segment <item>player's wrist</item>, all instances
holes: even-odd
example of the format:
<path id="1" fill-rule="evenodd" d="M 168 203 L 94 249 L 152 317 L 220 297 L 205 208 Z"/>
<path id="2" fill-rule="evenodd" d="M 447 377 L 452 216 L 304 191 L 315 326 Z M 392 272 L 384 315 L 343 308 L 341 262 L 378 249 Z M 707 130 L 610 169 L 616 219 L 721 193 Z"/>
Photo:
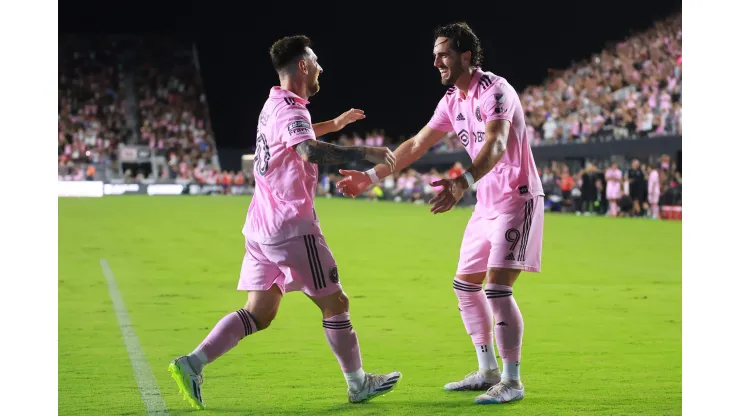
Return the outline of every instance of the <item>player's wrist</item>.
<path id="1" fill-rule="evenodd" d="M 370 178 L 371 182 L 372 183 L 376 183 L 380 181 L 380 179 L 378 176 L 375 168 L 372 168 L 364 172 Z"/>
<path id="2" fill-rule="evenodd" d="M 475 181 L 474 177 L 473 176 L 469 171 L 465 171 L 462 175 L 457 178 L 460 182 L 463 185 L 464 189 L 468 189 L 472 187 L 474 185 Z"/>

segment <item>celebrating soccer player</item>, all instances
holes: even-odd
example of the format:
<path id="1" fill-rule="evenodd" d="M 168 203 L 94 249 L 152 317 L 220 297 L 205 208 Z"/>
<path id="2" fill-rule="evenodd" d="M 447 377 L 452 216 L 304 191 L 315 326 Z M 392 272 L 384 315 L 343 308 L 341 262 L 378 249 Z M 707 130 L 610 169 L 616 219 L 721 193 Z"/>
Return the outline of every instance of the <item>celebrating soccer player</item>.
<path id="1" fill-rule="evenodd" d="M 481 69 L 482 53 L 479 40 L 466 23 L 455 23 L 437 29 L 433 46 L 434 65 L 440 72 L 442 84 L 451 86 L 438 104 L 429 123 L 413 137 L 402 144 L 395 151 L 396 165 L 380 164 L 366 172 L 340 170 L 346 177 L 337 184 L 343 194 L 354 197 L 362 193 L 373 183 L 405 168 L 418 159 L 448 132 L 455 132 L 473 161 L 472 166 L 461 176 L 453 180 L 438 180 L 431 185 L 444 187 L 431 201 L 433 214 L 441 213 L 453 208 L 467 190 L 477 181 L 477 205 L 464 233 L 457 271 L 453 284 L 464 326 L 471 337 L 478 357 L 478 369 L 459 381 L 446 384 L 445 390 L 486 390 L 476 398 L 476 403 L 503 403 L 523 399 L 524 390 L 519 371 L 524 326 L 522 316 L 513 296 L 513 285 L 521 271 L 540 272 L 544 214 L 544 195 L 526 132 L 525 117 L 518 95 L 512 86 L 503 78 Z M 493 332 L 503 361 L 503 374 L 499 370 L 493 347 Z M 480 289 L 485 280 L 485 293 Z"/>
<path id="2" fill-rule="evenodd" d="M 294 36 L 277 40 L 270 49 L 271 60 L 279 76 L 281 86 L 272 88 L 258 119 L 254 172 L 256 187 L 243 230 L 247 245 L 237 289 L 249 292 L 246 306 L 223 317 L 194 351 L 173 361 L 169 368 L 181 391 L 192 406 L 200 409 L 204 407 L 201 389 L 203 368 L 237 345 L 242 339 L 268 327 L 275 317 L 285 292 L 301 290 L 322 310 L 325 336 L 344 373 L 348 387 L 348 400 L 353 403 L 362 402 L 391 391 L 401 377 L 399 371 L 381 375 L 364 372 L 357 335 L 350 321 L 349 301 L 342 289 L 336 262 L 321 231 L 314 205 L 318 176 L 317 164 L 338 164 L 362 160 L 383 164 L 392 170 L 395 164 L 394 154 L 384 147 L 342 147 L 317 141 L 316 136 L 339 130 L 348 124 L 365 117 L 363 111 L 352 109 L 331 121 L 313 124 L 307 107 L 309 98 L 319 91 L 318 79 L 322 69 L 312 48 L 310 39 L 304 36 Z"/>

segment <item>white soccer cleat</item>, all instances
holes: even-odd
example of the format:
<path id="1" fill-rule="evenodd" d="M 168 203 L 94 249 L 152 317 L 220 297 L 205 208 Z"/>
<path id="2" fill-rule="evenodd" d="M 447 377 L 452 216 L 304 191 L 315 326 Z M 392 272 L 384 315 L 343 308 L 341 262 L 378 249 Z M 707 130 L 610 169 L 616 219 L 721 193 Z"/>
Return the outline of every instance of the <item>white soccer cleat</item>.
<path id="1" fill-rule="evenodd" d="M 368 373 L 365 374 L 365 379 L 361 388 L 359 391 L 354 391 L 348 388 L 348 399 L 350 403 L 361 403 L 389 392 L 396 386 L 402 375 L 400 372 L 394 372 L 383 375 Z"/>
<path id="2" fill-rule="evenodd" d="M 497 384 L 501 381 L 501 376 L 499 370 L 491 370 L 484 373 L 479 372 L 481 371 L 474 371 L 467 375 L 462 381 L 452 382 L 445 385 L 444 389 L 448 391 L 483 391 L 488 389 Z"/>
<path id="3" fill-rule="evenodd" d="M 201 386 L 203 382 L 202 374 L 196 374 L 192 368 L 186 356 L 182 356 L 172 361 L 169 366 L 169 370 L 178 385 L 179 391 L 183 396 L 184 400 L 188 401 L 191 406 L 197 409 L 201 410 L 205 408 L 201 394 Z"/>
<path id="4" fill-rule="evenodd" d="M 523 384 L 520 382 L 513 382 L 509 381 L 507 382 L 501 382 L 490 388 L 487 392 L 476 397 L 475 403 L 480 404 L 501 404 L 509 402 L 518 401 L 523 399 L 525 393 Z"/>

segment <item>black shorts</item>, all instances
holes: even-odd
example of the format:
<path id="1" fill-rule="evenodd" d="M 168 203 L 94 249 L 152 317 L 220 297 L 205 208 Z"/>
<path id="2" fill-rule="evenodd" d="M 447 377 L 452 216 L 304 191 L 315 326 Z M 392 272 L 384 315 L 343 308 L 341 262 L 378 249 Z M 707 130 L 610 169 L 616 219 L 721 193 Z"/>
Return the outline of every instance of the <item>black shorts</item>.
<path id="1" fill-rule="evenodd" d="M 641 189 L 637 189 L 635 190 L 630 190 L 630 197 L 633 201 L 637 201 L 641 204 L 645 202 L 646 201 L 646 197 L 645 192 Z"/>

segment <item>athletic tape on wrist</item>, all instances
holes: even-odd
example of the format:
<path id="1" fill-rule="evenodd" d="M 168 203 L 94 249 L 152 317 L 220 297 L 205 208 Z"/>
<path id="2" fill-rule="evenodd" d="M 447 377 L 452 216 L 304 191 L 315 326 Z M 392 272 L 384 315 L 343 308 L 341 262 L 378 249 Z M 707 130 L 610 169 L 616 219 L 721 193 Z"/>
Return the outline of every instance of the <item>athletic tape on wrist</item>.
<path id="1" fill-rule="evenodd" d="M 373 183 L 379 182 L 380 180 L 377 175 L 376 172 L 375 168 L 373 168 L 365 172 L 370 178 Z"/>
<path id="2" fill-rule="evenodd" d="M 463 175 L 467 182 L 470 188 L 475 182 L 473 176 L 471 173 L 466 171 Z"/>

